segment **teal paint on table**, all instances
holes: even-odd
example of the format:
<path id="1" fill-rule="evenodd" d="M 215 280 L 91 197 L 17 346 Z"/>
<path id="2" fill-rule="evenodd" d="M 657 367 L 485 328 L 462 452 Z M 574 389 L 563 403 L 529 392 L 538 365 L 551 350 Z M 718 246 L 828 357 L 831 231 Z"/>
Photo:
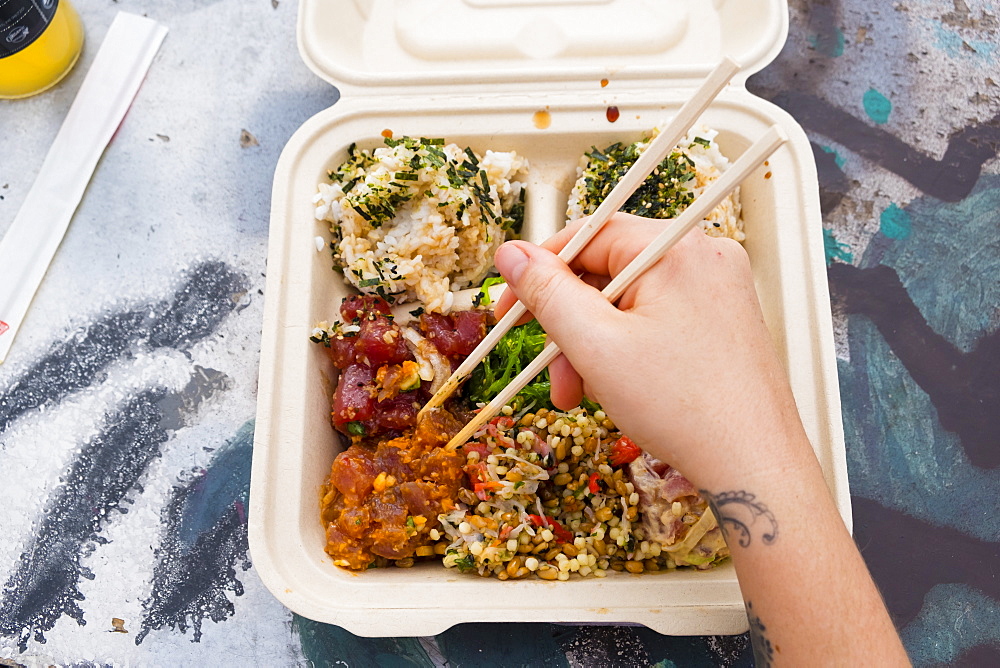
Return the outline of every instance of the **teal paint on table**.
<path id="1" fill-rule="evenodd" d="M 970 351 L 977 340 L 1000 327 L 996 306 L 1000 303 L 1000 206 L 1000 175 L 984 173 L 968 197 L 956 203 L 943 202 L 933 197 L 919 197 L 902 209 L 910 220 L 911 236 L 908 244 L 893 244 L 882 257 L 881 263 L 895 267 L 912 298 L 932 328 L 946 337 L 964 351 Z M 1000 536 L 999 523 L 994 537 Z"/>
<path id="2" fill-rule="evenodd" d="M 850 361 L 839 361 L 844 423 L 852 493 L 922 522 L 925 535 L 913 541 L 932 540 L 938 528 L 949 527 L 981 543 L 975 547 L 979 560 L 996 551 L 1000 519 L 994 511 L 1000 492 L 1000 469 L 972 465 L 962 436 L 942 426 L 939 410 L 926 390 L 918 384 L 870 319 L 856 314 L 848 318 Z M 873 244 L 864 255 L 862 266 L 878 264 L 892 267 L 929 329 L 964 354 L 974 354 L 981 342 L 1000 328 L 996 307 L 1000 300 L 1000 225 L 1000 175 L 983 175 L 970 196 L 957 203 L 944 203 L 932 197 L 920 197 L 903 209 L 911 223 L 908 243 Z M 920 573 L 919 582 L 932 585 L 918 613 L 901 631 L 912 660 L 917 666 L 954 662 L 969 647 L 1000 643 L 996 593 L 951 583 L 968 578 L 962 554 L 955 554 L 956 563 Z M 954 391 L 968 391 L 970 403 L 977 401 L 976 387 L 944 378 Z M 900 581 L 882 583 L 882 587 L 915 587 L 900 570 Z M 954 626 L 960 620 L 966 629 L 959 633 Z M 930 367 L 947 376 L 948 368 Z M 928 358 L 941 353 L 928 347 Z M 990 589 L 988 576 L 979 586 Z"/>
<path id="3" fill-rule="evenodd" d="M 900 240 L 909 237 L 911 232 L 911 221 L 909 213 L 894 203 L 890 203 L 888 207 L 880 214 L 880 232 L 888 238 Z"/>
<path id="4" fill-rule="evenodd" d="M 842 170 L 847 160 L 842 156 L 833 148 L 829 146 L 825 145 L 820 145 L 821 150 L 822 150 L 826 153 L 834 155 L 834 161 L 838 168 Z"/>
<path id="5" fill-rule="evenodd" d="M 961 35 L 947 28 L 939 21 L 932 21 L 935 40 L 933 46 L 955 59 L 964 58 L 971 58 L 991 64 L 995 62 L 995 55 L 997 44 L 984 40 L 966 39 Z"/>
<path id="6" fill-rule="evenodd" d="M 853 255 L 848 244 L 840 242 L 835 236 L 832 230 L 824 227 L 823 229 L 824 247 L 827 267 L 834 261 L 847 263 L 853 262 Z"/>
<path id="7" fill-rule="evenodd" d="M 891 101 L 874 88 L 870 88 L 863 96 L 863 103 L 865 111 L 870 118 L 877 124 L 884 124 L 887 122 L 892 109 Z"/>
<path id="8" fill-rule="evenodd" d="M 982 540 L 995 541 L 1000 534 L 1000 516 L 983 510 L 995 507 L 1000 494 L 1000 470 L 985 470 L 971 465 L 956 434 L 943 428 L 928 394 L 916 384 L 874 325 L 864 316 L 849 317 L 850 362 L 840 362 L 841 390 L 852 492 L 931 523 L 955 527 Z M 968 199 L 952 204 L 927 197 L 916 199 L 906 208 L 913 225 L 908 243 L 890 245 L 880 262 L 896 269 L 908 293 L 931 328 L 963 351 L 970 351 L 981 337 L 1000 327 L 996 307 L 1000 300 L 1000 236 L 997 218 L 1000 210 L 1000 176 L 985 175 Z M 869 261 L 870 249 L 862 263 Z"/>
<path id="9" fill-rule="evenodd" d="M 810 45 L 819 53 L 828 57 L 838 57 L 843 54 L 845 45 L 845 39 L 843 31 L 839 28 L 835 28 L 827 33 L 822 33 L 810 35 L 807 38 Z"/>
<path id="10" fill-rule="evenodd" d="M 960 584 L 943 584 L 933 588 L 925 599 L 925 604 L 919 616 L 901 632 L 902 638 L 911 655 L 922 664 L 952 664 L 969 648 L 983 644 L 996 644 L 1000 639 L 1000 604 L 973 588 Z"/>
<path id="11" fill-rule="evenodd" d="M 573 633 L 573 627 L 566 627 L 549 624 L 521 623 L 472 623 L 456 625 L 435 637 L 443 655 L 453 668 L 466 667 L 491 667 L 518 668 L 523 667 L 570 668 L 559 638 Z"/>

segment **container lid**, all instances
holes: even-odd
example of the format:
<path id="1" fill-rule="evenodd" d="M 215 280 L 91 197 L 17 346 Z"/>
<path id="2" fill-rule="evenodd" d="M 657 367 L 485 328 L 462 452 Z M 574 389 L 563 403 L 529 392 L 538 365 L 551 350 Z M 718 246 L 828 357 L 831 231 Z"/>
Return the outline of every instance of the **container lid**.
<path id="1" fill-rule="evenodd" d="M 558 81 L 571 88 L 576 81 L 593 87 L 595 78 L 682 86 L 703 79 L 723 56 L 730 56 L 744 67 L 737 82 L 764 68 L 780 52 L 788 31 L 787 0 L 352 0 L 343 2 L 301 0 L 298 22 L 298 43 L 303 60 L 318 76 L 339 87 L 362 87 L 366 94 L 444 91 L 465 86 L 500 85 L 500 89 L 525 89 Z"/>

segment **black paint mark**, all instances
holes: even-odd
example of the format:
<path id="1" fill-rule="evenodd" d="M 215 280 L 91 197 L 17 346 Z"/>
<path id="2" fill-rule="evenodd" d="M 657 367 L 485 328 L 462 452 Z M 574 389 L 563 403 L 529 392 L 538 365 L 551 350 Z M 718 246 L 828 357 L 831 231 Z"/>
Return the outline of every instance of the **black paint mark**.
<path id="1" fill-rule="evenodd" d="M 917 616 L 930 589 L 939 584 L 961 583 L 978 589 L 995 600 L 1000 600 L 1000 580 L 996 576 L 997 566 L 1000 562 L 1000 543 L 982 541 L 968 536 L 950 527 L 935 526 L 895 510 L 889 509 L 874 501 L 852 496 L 855 540 L 882 595 L 897 628 L 905 627 Z"/>
<path id="2" fill-rule="evenodd" d="M 107 540 L 99 535 L 108 514 L 117 509 L 123 511 L 127 492 L 135 487 L 173 428 L 184 421 L 177 407 L 196 405 L 227 385 L 226 378 L 218 372 L 203 369 L 182 392 L 187 398 L 182 402 L 163 388 L 143 391 L 106 417 L 104 431 L 86 444 L 62 478 L 63 482 L 53 493 L 46 505 L 45 515 L 5 587 L 0 604 L 0 634 L 17 638 L 20 650 L 25 651 L 29 637 L 44 644 L 44 635 L 64 613 L 84 626 L 83 612 L 78 602 L 84 599 L 78 587 L 80 576 L 91 580 L 95 575 L 81 564 L 81 559 Z"/>
<path id="3" fill-rule="evenodd" d="M 570 666 L 581 666 L 609 668 L 629 668 L 635 666 L 652 666 L 655 662 L 652 656 L 648 654 L 646 646 L 637 632 L 639 627 L 594 625 L 577 627 L 572 635 L 566 636 L 560 645 Z M 680 657 L 671 656 L 671 660 L 680 665 L 692 665 L 679 662 Z"/>
<path id="4" fill-rule="evenodd" d="M 778 537 L 778 525 L 773 513 L 762 503 L 756 500 L 756 495 L 743 491 L 730 491 L 713 494 L 704 489 L 698 491 L 709 503 L 712 511 L 723 530 L 727 542 L 732 543 L 732 531 L 738 532 L 738 545 L 745 548 L 751 544 L 753 535 L 753 527 L 760 521 L 759 529 L 761 541 L 766 545 L 772 544 Z"/>
<path id="5" fill-rule="evenodd" d="M 785 90 L 775 95 L 772 101 L 790 113 L 806 128 L 828 137 L 874 163 L 897 174 L 927 194 L 948 202 L 959 201 L 971 193 L 979 177 L 984 163 L 997 155 L 1000 150 L 1000 114 L 982 124 L 965 127 L 952 134 L 947 149 L 940 160 L 936 160 L 915 149 L 886 130 L 874 127 L 812 94 L 797 91 Z"/>
<path id="6" fill-rule="evenodd" d="M 703 667 L 708 668 L 740 668 L 752 666 L 752 652 L 747 633 L 731 636 L 692 637 L 663 635 L 645 627 L 637 626 L 626 629 L 641 641 L 649 660 L 641 662 L 642 654 L 636 652 L 632 663 L 625 662 L 626 665 L 640 666 L 672 665 L 687 668 Z M 584 662 L 574 662 L 573 665 L 602 666 L 601 662 Z M 614 642 L 613 636 L 606 641 Z"/>
<path id="7" fill-rule="evenodd" d="M 843 36 L 839 28 L 841 24 L 840 12 L 840 3 L 836 1 L 813 0 L 809 4 L 806 14 L 808 18 L 808 26 L 811 33 L 809 41 L 812 47 L 819 53 L 828 57 L 837 57 L 844 49 Z"/>
<path id="8" fill-rule="evenodd" d="M 770 640 L 766 634 L 766 626 L 762 623 L 760 619 L 753 611 L 752 601 L 746 601 L 746 607 L 750 628 L 749 632 L 755 661 L 756 668 L 768 668 L 772 665 L 774 656 L 774 648 Z"/>
<path id="9" fill-rule="evenodd" d="M 196 343 L 212 334 L 233 310 L 240 311 L 248 305 L 248 284 L 245 276 L 235 271 L 224 263 L 215 261 L 202 264 L 194 268 L 181 288 L 153 321 L 149 333 L 149 342 L 152 347 L 168 347 L 186 350 Z"/>
<path id="10" fill-rule="evenodd" d="M 234 606 L 227 596 L 228 590 L 239 596 L 243 594 L 243 584 L 237 579 L 236 562 L 245 570 L 249 569 L 246 507 L 249 494 L 253 431 L 251 424 L 244 427 L 236 437 L 219 450 L 208 469 L 185 484 L 175 487 L 172 498 L 164 512 L 165 535 L 158 549 L 150 597 L 144 603 L 145 613 L 141 630 L 134 641 L 139 645 L 151 630 L 172 627 L 184 633 L 191 624 L 195 643 L 201 640 L 201 625 L 205 617 L 220 623 L 234 614 Z"/>
<path id="11" fill-rule="evenodd" d="M 836 155 L 823 149 L 815 143 L 810 142 L 817 168 L 819 183 L 821 211 L 824 217 L 835 210 L 850 189 L 850 183 L 846 176 L 836 162 Z"/>
<path id="12" fill-rule="evenodd" d="M 944 428 L 957 434 L 970 461 L 978 467 L 996 468 L 1000 463 L 1000 331 L 982 337 L 973 351 L 965 353 L 932 329 L 912 300 L 894 269 L 884 264 L 862 269 L 851 265 L 835 263 L 828 270 L 832 293 L 842 300 L 847 313 L 862 314 L 871 320 L 914 380 L 928 395 L 937 410 L 940 423 Z"/>
<path id="13" fill-rule="evenodd" d="M 712 655 L 711 665 L 723 668 L 735 668 L 752 667 L 752 646 L 749 633 L 739 635 L 721 636 L 712 636 L 705 638 L 706 644 Z"/>
<path id="14" fill-rule="evenodd" d="M 178 291 L 171 299 L 106 315 L 92 322 L 81 331 L 58 344 L 46 355 L 30 367 L 0 395 L 0 434 L 20 416 L 31 410 L 56 403 L 71 393 L 103 380 L 103 371 L 115 360 L 128 356 L 135 347 L 145 343 L 152 348 L 171 347 L 185 350 L 214 332 L 229 313 L 246 303 L 247 278 L 221 262 L 213 261 L 200 264 L 192 269 Z"/>
<path id="15" fill-rule="evenodd" d="M 128 352 L 133 342 L 139 338 L 145 317 L 140 310 L 110 314 L 91 323 L 83 333 L 71 337 L 31 367 L 0 396 L 0 432 L 4 431 L 15 419 L 29 410 L 54 403 L 70 393 L 104 379 L 100 373 L 112 362 Z"/>

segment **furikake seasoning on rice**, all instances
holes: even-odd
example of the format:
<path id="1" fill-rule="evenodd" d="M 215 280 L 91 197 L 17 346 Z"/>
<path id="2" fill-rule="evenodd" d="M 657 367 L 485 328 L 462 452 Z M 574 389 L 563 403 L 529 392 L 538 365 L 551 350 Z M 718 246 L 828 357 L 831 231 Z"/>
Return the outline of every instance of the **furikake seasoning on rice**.
<path id="1" fill-rule="evenodd" d="M 368 150 L 351 145 L 346 161 L 328 172 L 328 181 L 319 183 L 314 199 L 316 218 L 330 224 L 334 264 L 360 292 L 381 296 L 391 303 L 420 301 L 428 311 L 447 313 L 451 307 L 451 292 L 479 284 L 492 266 L 492 256 L 498 246 L 519 231 L 523 216 L 524 189 L 520 180 L 528 166 L 516 153 L 487 150 L 482 157 L 471 149 L 437 139 L 403 137 L 398 139 L 385 138 L 385 146 Z"/>
<path id="2" fill-rule="evenodd" d="M 692 203 L 697 196 L 729 166 L 729 160 L 721 152 L 715 140 L 718 132 L 702 127 L 689 133 L 632 195 L 621 210 L 632 214 L 663 219 L 675 217 Z M 659 131 L 654 131 L 651 135 L 633 143 L 616 143 L 601 149 L 594 147 L 582 156 L 578 170 L 578 177 L 570 196 L 567 211 L 567 220 L 573 220 L 593 213 L 611 190 L 617 184 Z M 702 228 L 708 235 L 745 240 L 738 187 L 716 207 L 701 223 Z"/>

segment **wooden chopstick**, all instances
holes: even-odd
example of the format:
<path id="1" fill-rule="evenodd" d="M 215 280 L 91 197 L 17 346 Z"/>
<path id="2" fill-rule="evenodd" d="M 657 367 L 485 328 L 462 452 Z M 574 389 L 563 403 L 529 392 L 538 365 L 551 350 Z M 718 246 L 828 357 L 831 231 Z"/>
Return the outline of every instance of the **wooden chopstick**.
<path id="1" fill-rule="evenodd" d="M 630 284 L 663 256 L 681 237 L 702 220 L 733 190 L 787 140 L 785 133 L 777 126 L 772 126 L 764 136 L 758 140 L 728 169 L 715 181 L 686 209 L 674 221 L 668 221 L 666 227 L 643 252 L 635 258 L 601 291 L 612 303 L 618 300 Z M 493 417 L 545 368 L 556 358 L 560 351 L 557 345 L 550 341 L 538 356 L 468 423 L 446 446 L 448 450 L 454 450 L 466 442 L 480 428 Z"/>
<path id="2" fill-rule="evenodd" d="M 654 138 L 633 165 L 558 255 L 568 264 L 624 204 L 688 131 L 697 119 L 740 69 L 739 65 L 729 57 L 725 57 L 721 63 L 714 69 L 692 97 L 684 104 L 665 129 Z M 527 311 L 526 307 L 518 300 L 423 407 L 420 413 L 440 406 L 487 355 Z"/>

